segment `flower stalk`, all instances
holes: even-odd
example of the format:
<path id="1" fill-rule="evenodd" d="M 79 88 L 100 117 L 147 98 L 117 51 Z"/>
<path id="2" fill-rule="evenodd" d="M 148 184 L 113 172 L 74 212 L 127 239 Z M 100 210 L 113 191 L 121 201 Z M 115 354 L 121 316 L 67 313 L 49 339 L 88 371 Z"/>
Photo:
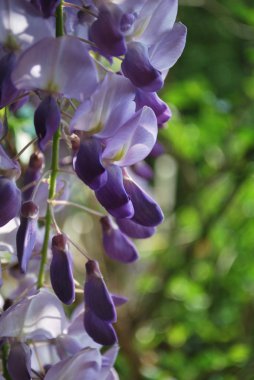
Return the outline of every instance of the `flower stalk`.
<path id="1" fill-rule="evenodd" d="M 51 172 L 49 186 L 49 194 L 48 199 L 53 200 L 55 195 L 56 187 L 56 183 L 58 170 L 59 150 L 59 143 L 61 135 L 60 128 L 54 133 L 52 148 L 51 168 Z M 45 232 L 43 244 L 41 254 L 41 260 L 39 273 L 38 278 L 37 287 L 38 289 L 42 287 L 44 282 L 45 274 L 45 268 L 47 260 L 47 254 L 50 232 L 52 221 L 52 215 L 50 205 L 48 205 L 47 210 L 45 224 Z M 62 0 L 56 10 L 56 37 L 60 37 L 64 35 L 63 10 Z"/>

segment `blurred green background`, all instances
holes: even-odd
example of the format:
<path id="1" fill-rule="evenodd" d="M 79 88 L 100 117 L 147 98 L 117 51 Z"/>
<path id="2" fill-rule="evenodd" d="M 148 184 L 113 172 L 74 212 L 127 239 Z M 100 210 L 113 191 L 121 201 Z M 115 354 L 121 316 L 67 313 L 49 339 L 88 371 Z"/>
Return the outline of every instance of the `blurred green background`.
<path id="1" fill-rule="evenodd" d="M 114 264 L 114 275 L 108 275 L 130 299 L 129 304 L 121 308 L 118 326 L 121 350 L 116 366 L 121 380 L 249 380 L 254 379 L 254 105 L 254 1 L 228 0 L 183 0 L 180 4 L 178 17 L 188 28 L 187 44 L 183 56 L 169 74 L 167 84 L 161 96 L 172 107 L 173 117 L 166 129 L 160 132 L 160 139 L 164 144 L 167 153 L 156 161 L 155 166 L 154 194 L 164 209 L 166 219 L 155 237 L 139 244 L 141 260 L 127 269 Z"/>

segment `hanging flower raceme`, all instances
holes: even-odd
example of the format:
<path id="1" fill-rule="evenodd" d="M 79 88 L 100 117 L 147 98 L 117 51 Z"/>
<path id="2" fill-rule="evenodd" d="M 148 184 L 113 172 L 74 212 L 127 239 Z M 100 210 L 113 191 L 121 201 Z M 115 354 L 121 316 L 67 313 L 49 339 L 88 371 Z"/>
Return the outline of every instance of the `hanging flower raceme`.
<path id="1" fill-rule="evenodd" d="M 55 293 L 62 302 L 68 305 L 74 302 L 75 298 L 75 287 L 73 275 L 73 265 L 71 255 L 68 249 L 67 240 L 66 236 L 62 234 L 57 234 L 52 239 L 52 260 L 50 266 L 50 276 L 52 287 Z"/>
<path id="2" fill-rule="evenodd" d="M 167 71 L 173 66 L 181 55 L 185 45 L 186 35 L 186 29 L 184 25 L 180 23 L 175 23 L 178 5 L 178 0 L 149 0 L 129 5 L 127 0 L 120 5 L 116 5 L 111 3 L 103 4 L 98 7 L 98 17 L 90 27 L 90 31 L 89 36 L 103 54 L 107 56 L 114 56 L 125 55 L 121 66 L 123 74 L 137 87 L 148 92 L 155 92 L 162 88 Z"/>
<path id="3" fill-rule="evenodd" d="M 75 171 L 81 180 L 95 191 L 96 196 L 99 201 L 107 210 L 112 215 L 118 218 L 131 218 L 134 213 L 132 202 L 124 187 L 121 167 L 133 165 L 146 157 L 156 142 L 157 134 L 157 122 L 156 117 L 152 109 L 146 106 L 135 112 L 135 90 L 124 77 L 116 75 L 107 75 L 90 100 L 83 103 L 77 110 L 71 123 L 71 129 L 83 131 L 79 148 L 75 146 L 73 165 Z"/>
<path id="4" fill-rule="evenodd" d="M 116 313 L 113 299 L 108 291 L 100 271 L 98 263 L 93 260 L 89 260 L 86 264 L 86 280 L 84 290 L 85 309 L 84 320 L 84 325 L 87 332 L 97 343 L 104 345 L 111 345 L 117 342 L 117 338 L 113 328 L 112 323 L 116 322 Z"/>

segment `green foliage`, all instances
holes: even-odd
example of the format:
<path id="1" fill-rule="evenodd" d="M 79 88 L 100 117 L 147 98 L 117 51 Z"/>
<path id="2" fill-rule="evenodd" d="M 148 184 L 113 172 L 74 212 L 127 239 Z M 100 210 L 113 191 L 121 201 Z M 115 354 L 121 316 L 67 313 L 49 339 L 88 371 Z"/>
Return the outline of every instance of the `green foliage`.
<path id="1" fill-rule="evenodd" d="M 166 128 L 160 132 L 160 138 L 176 167 L 176 175 L 168 183 L 175 189 L 174 200 L 164 208 L 166 220 L 156 236 L 140 246 L 142 259 L 135 271 L 131 285 L 136 284 L 136 300 L 129 307 L 129 317 L 122 321 L 122 337 L 129 337 L 131 347 L 120 340 L 123 350 L 117 366 L 121 380 L 133 379 L 156 380 L 254 380 L 254 162 L 254 76 L 253 72 L 254 52 L 254 10 L 252 1 L 185 1 L 180 8 L 179 19 L 188 26 L 188 39 L 185 52 L 179 62 L 169 75 L 168 84 L 162 96 L 173 109 L 173 117 Z M 157 194 L 164 194 L 163 199 L 171 196 L 168 187 L 161 183 L 160 171 L 169 170 L 168 166 L 162 167 L 158 161 L 155 187 Z"/>

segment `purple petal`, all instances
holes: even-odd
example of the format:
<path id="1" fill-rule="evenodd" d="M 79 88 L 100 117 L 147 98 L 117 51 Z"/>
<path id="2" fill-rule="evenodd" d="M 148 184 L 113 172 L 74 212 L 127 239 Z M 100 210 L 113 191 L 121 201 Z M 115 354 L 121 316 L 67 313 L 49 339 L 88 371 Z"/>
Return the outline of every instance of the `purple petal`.
<path id="1" fill-rule="evenodd" d="M 1 0 L 0 36 L 0 44 L 8 51 L 12 51 L 23 50 L 41 39 L 45 37 L 54 35 L 54 31 L 49 22 L 43 19 L 33 6 L 28 1 L 20 0 Z"/>
<path id="2" fill-rule="evenodd" d="M 150 153 L 151 157 L 157 158 L 158 157 L 165 153 L 165 147 L 158 141 L 157 140 L 153 148 Z"/>
<path id="3" fill-rule="evenodd" d="M 29 96 L 27 95 L 28 96 L 23 95 L 21 98 L 11 104 L 10 105 L 9 107 L 11 112 L 14 113 L 15 113 L 22 108 L 24 104 L 26 104 L 29 100 Z"/>
<path id="4" fill-rule="evenodd" d="M 55 364 L 51 366 L 46 375 L 44 380 L 83 380 L 97 380 L 101 379 L 98 377 L 101 365 L 101 356 L 98 350 L 86 348 L 74 354 L 71 358 L 69 358 L 62 360 Z"/>
<path id="5" fill-rule="evenodd" d="M 86 280 L 84 290 L 85 303 L 85 307 L 89 309 L 99 318 L 105 321 L 110 322 L 116 322 L 116 313 L 113 301 L 111 296 L 102 277 L 99 267 L 98 263 L 90 259 L 86 264 Z"/>
<path id="6" fill-rule="evenodd" d="M 112 259 L 119 261 L 123 263 L 130 263 L 138 259 L 138 254 L 136 249 L 133 243 L 120 231 L 118 227 L 113 225 L 108 217 L 104 217 L 100 219 L 102 227 L 103 233 L 103 244 L 106 254 Z"/>
<path id="7" fill-rule="evenodd" d="M 80 179 L 86 184 L 94 190 L 96 190 L 106 184 L 107 178 L 107 172 L 101 163 L 101 158 L 102 148 L 101 144 L 99 140 L 95 138 L 90 138 L 82 141 L 78 152 L 76 156 L 73 161 L 74 170 Z"/>
<path id="8" fill-rule="evenodd" d="M 114 304 L 116 307 L 124 305 L 127 301 L 128 303 L 128 298 L 114 294 L 111 294 L 112 299 L 114 303 Z"/>
<path id="9" fill-rule="evenodd" d="M 154 173 L 152 168 L 149 164 L 144 161 L 140 161 L 133 165 L 132 168 L 133 172 L 140 177 L 148 181 L 152 180 L 154 176 Z"/>
<path id="10" fill-rule="evenodd" d="M 116 217 L 123 218 L 128 218 L 134 216 L 134 210 L 132 204 L 128 195 L 125 190 L 123 184 L 123 180 L 122 171 L 118 166 L 112 165 L 107 168 L 108 178 L 106 184 L 99 189 L 95 193 L 96 197 L 103 207 L 112 215 Z"/>
<path id="11" fill-rule="evenodd" d="M 0 60 L 0 108 L 4 107 L 12 101 L 17 96 L 19 92 L 12 82 L 11 78 L 11 74 L 16 61 L 16 57 L 14 53 L 10 53 L 3 56 Z"/>
<path id="12" fill-rule="evenodd" d="M 100 345 L 94 342 L 84 329 L 84 305 L 80 304 L 75 310 L 73 314 L 72 315 L 72 319 L 68 327 L 67 335 L 75 338 L 75 339 L 79 344 L 81 348 L 89 347 L 92 348 L 100 349 Z M 81 306 L 82 310 L 80 312 L 80 308 Z"/>
<path id="13" fill-rule="evenodd" d="M 177 61 L 180 57 L 184 49 L 186 41 L 187 28 L 181 23 L 176 23 L 172 30 L 164 32 L 164 33 L 161 37 L 149 50 L 150 61 L 153 66 L 157 69 L 162 71 L 170 69 Z"/>
<path id="14" fill-rule="evenodd" d="M 124 37 L 121 29 L 121 25 L 122 13 L 119 7 L 113 4 L 105 6 L 104 5 L 99 8 L 99 14 L 97 19 L 90 28 L 89 33 L 90 39 L 96 44 L 98 48 L 101 53 L 107 56 L 120 56 L 126 53 L 126 45 Z"/>
<path id="15" fill-rule="evenodd" d="M 167 30 L 172 29 L 176 18 L 178 7 L 178 0 L 160 0 L 155 2 L 154 0 L 148 0 L 145 4 L 141 11 L 139 15 L 140 22 L 143 23 L 145 22 L 146 27 L 143 33 L 139 39 L 143 43 L 145 43 L 151 46 L 151 44 L 156 43 L 160 40 L 161 34 Z M 137 22 L 137 28 L 139 23 Z"/>
<path id="16" fill-rule="evenodd" d="M 138 89 L 136 92 L 135 103 L 136 101 L 136 110 L 142 109 L 141 108 L 146 105 L 146 106 L 151 107 L 154 112 L 157 118 L 157 120 L 158 124 L 162 124 L 166 122 L 171 118 L 172 114 L 169 108 L 165 102 L 161 100 L 157 94 L 155 93 L 149 93 Z"/>
<path id="17" fill-rule="evenodd" d="M 83 130 L 95 134 L 101 138 L 106 138 L 114 135 L 118 128 L 124 124 L 132 115 L 135 111 L 135 103 L 133 102 L 135 95 L 135 91 L 134 87 L 129 80 L 121 75 L 119 75 L 108 73 L 103 80 L 98 86 L 91 98 L 82 104 L 77 110 L 71 122 L 71 130 Z"/>
<path id="18" fill-rule="evenodd" d="M 19 342 L 15 342 L 11 344 L 11 346 L 8 358 L 7 365 L 8 371 L 11 376 L 12 380 L 30 380 L 31 378 L 31 351 L 28 345 L 24 343 Z"/>
<path id="19" fill-rule="evenodd" d="M 60 111 L 56 101 L 53 96 L 47 96 L 40 104 L 36 110 L 34 114 L 34 122 L 36 133 L 38 137 L 38 143 L 40 150 L 44 151 L 48 142 L 52 139 L 59 126 L 61 118 Z"/>
<path id="20" fill-rule="evenodd" d="M 109 375 L 112 368 L 113 367 L 119 351 L 119 349 L 118 345 L 114 345 L 114 346 L 105 352 L 102 357 L 102 367 L 100 375 L 104 380 L 108 379 L 108 375 Z"/>
<path id="21" fill-rule="evenodd" d="M 125 188 L 131 199 L 134 207 L 135 213 L 132 219 L 135 222 L 144 226 L 152 227 L 156 226 L 161 223 L 163 219 L 163 215 L 162 211 L 157 203 L 129 177 L 128 178 L 124 177 L 124 184 Z"/>
<path id="22" fill-rule="evenodd" d="M 19 163 L 16 161 L 11 159 L 7 154 L 3 148 L 1 144 L 0 147 L 0 175 L 6 177 L 7 177 L 10 179 L 14 178 L 17 179 L 20 175 L 21 171 Z"/>
<path id="23" fill-rule="evenodd" d="M 61 360 L 71 357 L 80 351 L 81 349 L 79 342 L 73 337 L 68 335 L 64 335 L 64 334 L 57 337 L 56 342 L 56 346 L 57 352 Z"/>
<path id="24" fill-rule="evenodd" d="M 84 326 L 88 334 L 92 337 L 94 341 L 102 345 L 112 345 L 116 343 L 117 341 L 117 337 L 114 329 L 112 325 L 112 324 L 109 323 L 97 317 L 90 309 L 86 309 L 85 311 L 84 318 Z"/>
<path id="25" fill-rule="evenodd" d="M 150 152 L 156 141 L 158 132 L 156 116 L 155 115 L 151 108 L 145 106 L 140 110 L 127 122 L 118 130 L 114 136 L 106 141 L 106 146 L 102 154 L 102 159 L 106 162 L 115 163 L 120 166 L 127 166 L 132 165 L 139 161 L 144 159 Z"/>
<path id="26" fill-rule="evenodd" d="M 16 216 L 17 216 L 20 210 L 21 204 L 21 192 L 16 186 L 15 182 L 12 180 L 2 176 L 0 176 L 0 200 L 1 198 L 0 207 L 0 227 L 4 226 L 6 224 L 12 219 Z"/>
<path id="27" fill-rule="evenodd" d="M 98 79 L 94 64 L 84 44 L 74 37 L 65 36 L 57 38 L 45 38 L 25 51 L 19 58 L 15 68 L 12 74 L 12 80 L 18 89 L 24 89 L 28 90 L 39 89 L 52 93 L 59 93 L 71 98 L 75 98 L 82 101 L 91 96 L 97 85 Z"/>
<path id="28" fill-rule="evenodd" d="M 68 250 L 66 237 L 60 234 L 52 237 L 52 260 L 50 266 L 50 276 L 52 287 L 55 293 L 62 302 L 68 305 L 74 302 L 75 298 L 75 287 L 73 275 L 72 261 L 71 256 Z"/>
<path id="29" fill-rule="evenodd" d="M 150 227 L 144 226 L 133 221 L 134 220 L 126 219 L 117 219 L 116 221 L 121 231 L 128 236 L 135 239 L 142 239 L 151 237 L 156 231 L 155 227 Z"/>
<path id="30" fill-rule="evenodd" d="M 16 242 L 17 246 L 17 255 L 20 268 L 21 272 L 26 273 L 28 263 L 30 259 L 35 245 L 36 239 L 37 223 L 38 213 L 39 211 L 37 205 L 31 201 L 26 201 L 28 202 L 23 203 L 21 209 L 21 214 L 20 225 L 17 232 Z"/>
<path id="31" fill-rule="evenodd" d="M 161 89 L 163 85 L 163 79 L 160 71 L 158 70 L 151 64 L 148 52 L 147 46 L 142 44 L 138 42 L 130 42 L 128 46 L 127 52 L 121 66 L 124 75 L 131 80 L 134 85 L 144 90 L 144 91 L 153 92 L 157 91 Z"/>
<path id="32" fill-rule="evenodd" d="M 66 320 L 64 311 L 61 303 L 56 296 L 45 289 L 41 289 L 36 294 L 27 296 L 7 309 L 6 311 L 1 314 L 0 321 L 0 337 L 22 337 L 25 339 L 48 339 L 55 338 L 62 333 L 63 330 L 66 326 Z"/>

